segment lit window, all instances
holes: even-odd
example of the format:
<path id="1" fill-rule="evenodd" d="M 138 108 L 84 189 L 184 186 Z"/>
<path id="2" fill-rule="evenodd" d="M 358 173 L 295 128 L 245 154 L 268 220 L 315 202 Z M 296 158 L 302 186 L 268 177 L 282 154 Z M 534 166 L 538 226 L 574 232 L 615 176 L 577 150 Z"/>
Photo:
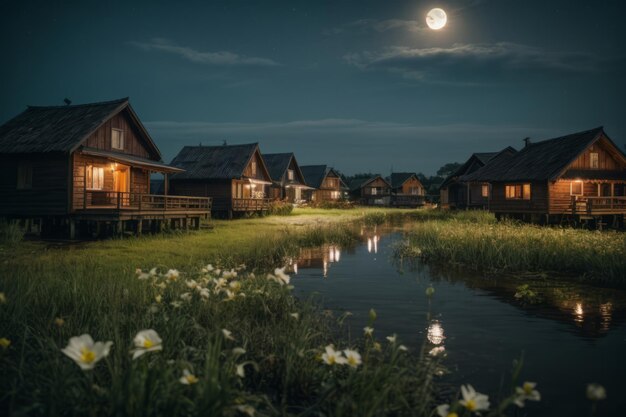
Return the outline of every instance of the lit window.
<path id="1" fill-rule="evenodd" d="M 486 185 L 482 185 L 481 192 L 482 197 L 486 197 L 485 198 L 489 196 L 489 186 L 485 184 Z"/>
<path id="2" fill-rule="evenodd" d="M 124 148 L 124 131 L 120 129 L 112 129 L 111 144 L 111 148 L 116 149 L 123 150 Z"/>
<path id="3" fill-rule="evenodd" d="M 24 162 L 18 165 L 17 174 L 17 189 L 32 189 L 33 169 L 33 164 Z"/>
<path id="4" fill-rule="evenodd" d="M 371 195 L 377 195 L 378 193 L 378 189 L 376 187 L 372 187 L 371 190 Z"/>
<path id="5" fill-rule="evenodd" d="M 294 180 L 294 170 L 289 169 L 287 172 L 287 175 L 289 181 Z"/>
<path id="6" fill-rule="evenodd" d="M 257 172 L 257 165 L 256 161 L 252 161 L 251 166 L 251 170 L 252 176 L 256 176 Z"/>
<path id="7" fill-rule="evenodd" d="M 104 183 L 104 167 L 95 167 L 91 165 L 88 165 L 86 171 L 86 188 L 94 190 L 102 190 Z"/>
<path id="8" fill-rule="evenodd" d="M 530 200 L 531 196 L 531 184 L 517 184 L 513 185 L 505 185 L 505 193 L 506 199 L 519 199 Z"/>
<path id="9" fill-rule="evenodd" d="M 590 168 L 599 168 L 599 164 L 598 153 L 593 152 L 595 153 L 590 153 Z"/>
<path id="10" fill-rule="evenodd" d="M 583 194 L 583 182 L 581 181 L 574 181 L 570 183 L 570 195 L 575 196 L 582 196 Z"/>

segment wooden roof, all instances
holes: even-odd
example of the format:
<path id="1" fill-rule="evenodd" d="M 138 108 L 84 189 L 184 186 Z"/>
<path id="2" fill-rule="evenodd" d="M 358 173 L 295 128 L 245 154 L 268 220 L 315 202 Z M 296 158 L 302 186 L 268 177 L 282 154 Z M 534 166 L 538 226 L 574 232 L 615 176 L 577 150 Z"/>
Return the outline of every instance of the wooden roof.
<path id="1" fill-rule="evenodd" d="M 172 161 L 170 165 L 186 170 L 185 172 L 177 173 L 171 177 L 176 180 L 185 179 L 203 180 L 210 179 L 237 179 L 242 177 L 245 169 L 254 155 L 259 149 L 258 143 L 250 143 L 252 144 L 212 146 L 184 146 Z M 270 177 L 262 157 L 261 156 L 262 167 L 269 179 Z"/>
<path id="2" fill-rule="evenodd" d="M 295 173 L 299 181 L 293 181 L 294 183 L 299 182 L 302 184 L 306 183 L 303 173 L 295 157 L 294 153 L 277 153 L 275 154 L 264 154 L 263 156 L 270 175 L 273 181 L 280 181 L 289 167 L 293 160 L 295 168 Z"/>
<path id="3" fill-rule="evenodd" d="M 127 110 L 140 134 L 145 140 L 149 150 L 156 160 L 161 160 L 160 152 L 133 110 L 127 97 L 116 100 L 78 105 L 60 106 L 28 106 L 27 109 L 0 127 L 0 153 L 40 153 L 57 152 L 70 153 L 76 150 L 81 144 L 86 139 L 108 120 L 123 110 Z"/>
<path id="4" fill-rule="evenodd" d="M 400 173 L 392 173 L 389 181 L 393 189 L 402 187 L 405 182 L 414 177 L 421 183 L 416 173 L 406 172 L 402 172 Z"/>
<path id="5" fill-rule="evenodd" d="M 461 178 L 466 181 L 536 181 L 555 180 L 562 176 L 569 165 L 577 159 L 590 145 L 603 138 L 613 145 L 624 161 L 626 161 L 626 156 L 608 137 L 601 126 L 593 129 L 575 133 L 568 135 L 529 144 L 511 157 L 503 155 L 490 162 L 484 167 Z"/>
<path id="6" fill-rule="evenodd" d="M 480 169 L 488 164 L 497 155 L 509 152 L 512 153 L 516 153 L 515 149 L 510 146 L 498 152 L 493 152 L 473 153 L 467 161 L 462 165 L 452 174 L 447 177 L 440 186 L 440 189 L 445 187 L 458 179 L 463 180 L 468 175 Z"/>
<path id="7" fill-rule="evenodd" d="M 356 178 L 349 181 L 348 184 L 350 191 L 356 191 L 364 187 L 377 179 L 381 179 L 384 182 L 389 186 L 390 186 L 389 182 L 379 175 L 377 175 L 367 178 Z"/>

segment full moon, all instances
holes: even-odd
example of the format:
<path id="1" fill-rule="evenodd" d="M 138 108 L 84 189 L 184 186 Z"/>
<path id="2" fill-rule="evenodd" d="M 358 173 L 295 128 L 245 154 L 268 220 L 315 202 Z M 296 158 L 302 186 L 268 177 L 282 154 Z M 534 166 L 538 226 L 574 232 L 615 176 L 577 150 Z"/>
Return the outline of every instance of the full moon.
<path id="1" fill-rule="evenodd" d="M 426 18 L 426 22 L 429 28 L 434 30 L 438 30 L 442 28 L 446 25 L 447 21 L 447 16 L 444 10 L 439 8 L 434 8 L 428 12 Z"/>

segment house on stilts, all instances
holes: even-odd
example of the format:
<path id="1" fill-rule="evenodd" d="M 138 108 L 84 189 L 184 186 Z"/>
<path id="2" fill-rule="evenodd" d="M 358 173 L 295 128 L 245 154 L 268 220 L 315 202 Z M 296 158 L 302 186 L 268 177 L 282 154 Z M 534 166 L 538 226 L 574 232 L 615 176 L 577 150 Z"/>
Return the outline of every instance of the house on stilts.
<path id="1" fill-rule="evenodd" d="M 156 232 L 166 225 L 172 227 L 199 227 L 200 219 L 209 216 L 212 202 L 209 198 L 169 195 L 166 188 L 162 196 L 151 194 L 150 183 L 151 174 L 159 173 L 165 176 L 183 171 L 162 162 L 161 153 L 131 106 L 128 98 L 118 100 L 78 105 L 52 106 L 30 106 L 24 111 L 0 127 L 0 217 L 19 220 L 30 231 L 44 235 L 91 236 L 129 231 L 141 234 L 146 228 Z"/>
<path id="2" fill-rule="evenodd" d="M 272 180 L 269 195 L 271 199 L 286 201 L 293 204 L 299 204 L 304 202 L 302 191 L 312 189 L 307 185 L 302 172 L 293 153 L 276 153 L 274 154 L 264 154 L 263 156 Z"/>

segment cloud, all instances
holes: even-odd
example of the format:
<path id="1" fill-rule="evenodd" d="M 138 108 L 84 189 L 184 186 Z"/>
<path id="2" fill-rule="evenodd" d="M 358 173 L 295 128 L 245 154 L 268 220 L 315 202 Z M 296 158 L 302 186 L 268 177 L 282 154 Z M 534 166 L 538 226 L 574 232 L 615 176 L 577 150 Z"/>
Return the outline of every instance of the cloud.
<path id="1" fill-rule="evenodd" d="M 156 140 L 168 161 L 185 145 L 221 145 L 225 139 L 229 144 L 259 142 L 263 153 L 295 152 L 301 164 L 328 163 L 347 173 L 370 171 L 388 172 L 391 165 L 397 170 L 421 171 L 425 173 L 433 173 L 443 164 L 453 161 L 464 161 L 473 152 L 498 150 L 510 145 L 521 147 L 523 137 L 542 138 L 557 136 L 563 132 L 552 129 L 532 128 L 514 125 L 492 125 L 463 123 L 434 125 L 355 119 L 329 118 L 278 122 L 198 122 L 154 121 L 145 123 L 150 133 Z"/>
<path id="2" fill-rule="evenodd" d="M 246 56 L 227 51 L 209 52 L 199 51 L 190 47 L 181 46 L 167 39 L 161 38 L 154 38 L 147 42 L 141 42 L 133 41 L 129 44 L 147 51 L 155 51 L 167 53 L 178 56 L 191 62 L 215 66 L 237 66 L 260 67 L 271 67 L 280 65 L 276 61 L 267 58 L 253 57 Z"/>
<path id="3" fill-rule="evenodd" d="M 373 19 L 362 19 L 353 21 L 337 27 L 329 29 L 326 29 L 322 32 L 327 35 L 334 35 L 347 32 L 360 32 L 375 31 L 380 33 L 395 30 L 404 30 L 412 32 L 417 32 L 427 29 L 424 25 L 414 20 L 390 19 L 383 20 Z"/>
<path id="4" fill-rule="evenodd" d="M 351 53 L 344 56 L 345 61 L 363 70 L 375 70 L 380 69 L 400 74 L 407 79 L 426 81 L 443 80 L 450 78 L 465 80 L 489 80 L 499 76 L 521 74 L 527 77 L 531 71 L 556 74 L 571 73 L 586 73 L 600 71 L 603 67 L 601 60 L 590 54 L 571 52 L 560 52 L 549 51 L 536 47 L 506 42 L 486 44 L 455 44 L 450 47 L 416 48 L 401 46 L 390 47 L 378 52 L 369 52 Z"/>

